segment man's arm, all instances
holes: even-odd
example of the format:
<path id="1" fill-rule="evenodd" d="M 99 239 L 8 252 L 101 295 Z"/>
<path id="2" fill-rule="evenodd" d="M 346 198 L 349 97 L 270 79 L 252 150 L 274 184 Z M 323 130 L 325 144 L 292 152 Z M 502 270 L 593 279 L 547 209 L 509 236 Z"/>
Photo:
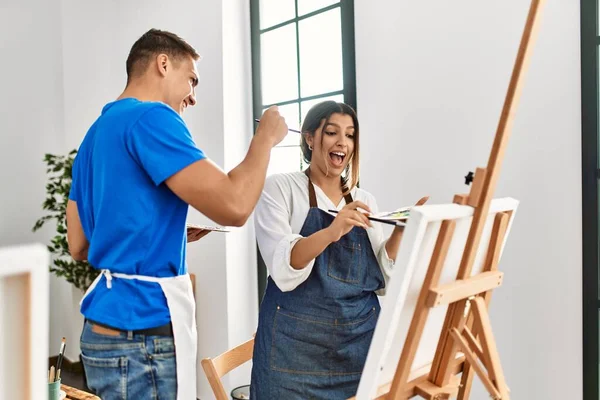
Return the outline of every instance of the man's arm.
<path id="1" fill-rule="evenodd" d="M 275 106 L 265 112 L 245 158 L 239 165 L 228 173 L 223 172 L 220 168 L 209 160 L 205 159 L 195 162 L 168 178 L 165 182 L 170 189 L 184 201 L 218 224 L 229 226 L 242 226 L 246 222 L 257 203 L 264 185 L 271 149 L 284 138 L 288 130 L 284 120 L 279 114 Z"/>
<path id="2" fill-rule="evenodd" d="M 68 201 L 66 212 L 67 228 L 67 238 L 70 254 L 74 260 L 79 261 L 87 260 L 89 244 L 83 230 L 79 216 L 77 207 L 77 203 L 69 199 Z"/>

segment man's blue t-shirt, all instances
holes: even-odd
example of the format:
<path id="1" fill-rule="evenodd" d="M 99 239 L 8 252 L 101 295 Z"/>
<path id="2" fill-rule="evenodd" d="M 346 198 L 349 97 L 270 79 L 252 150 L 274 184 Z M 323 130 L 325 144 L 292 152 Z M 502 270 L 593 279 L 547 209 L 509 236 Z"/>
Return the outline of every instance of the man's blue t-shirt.
<path id="1" fill-rule="evenodd" d="M 163 181 L 193 162 L 206 158 L 203 152 L 197 148 L 189 131 L 181 117 L 170 106 L 157 102 L 143 102 L 130 97 L 107 104 L 84 138 L 74 162 L 70 199 L 76 202 L 85 235 L 89 243 L 88 260 L 95 268 L 126 274 L 160 277 L 168 277 L 186 274 L 186 222 L 188 206 L 169 189 Z M 83 301 L 81 311 L 87 319 L 125 330 L 139 330 L 163 325 L 171 321 L 166 299 L 158 283 L 114 278 L 109 290 L 104 276 L 97 286 Z"/>

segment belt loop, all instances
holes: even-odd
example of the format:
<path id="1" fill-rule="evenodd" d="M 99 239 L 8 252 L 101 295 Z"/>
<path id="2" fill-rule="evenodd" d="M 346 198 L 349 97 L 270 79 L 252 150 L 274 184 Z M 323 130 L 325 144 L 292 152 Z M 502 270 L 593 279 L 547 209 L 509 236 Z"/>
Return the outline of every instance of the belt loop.
<path id="1" fill-rule="evenodd" d="M 133 331 L 129 330 L 128 332 L 127 330 L 127 340 L 133 340 Z"/>

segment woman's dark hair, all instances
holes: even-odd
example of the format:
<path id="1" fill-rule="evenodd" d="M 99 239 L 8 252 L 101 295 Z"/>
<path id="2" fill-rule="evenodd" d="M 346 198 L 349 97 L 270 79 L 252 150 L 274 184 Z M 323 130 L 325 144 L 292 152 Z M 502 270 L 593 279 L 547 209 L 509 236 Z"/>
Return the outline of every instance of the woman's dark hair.
<path id="1" fill-rule="evenodd" d="M 354 150 L 345 172 L 342 176 L 342 182 L 345 188 L 344 195 L 357 185 L 359 177 L 359 124 L 355 110 L 350 106 L 344 103 L 340 103 L 333 101 L 325 101 L 315 105 L 309 110 L 304 119 L 301 130 L 303 135 L 301 142 L 301 148 L 305 162 L 310 163 L 312 159 L 312 151 L 309 147 L 305 137 L 310 136 L 314 137 L 323 120 L 323 132 L 328 124 L 332 114 L 336 114 L 348 115 L 352 118 L 354 126 Z M 321 144 L 323 140 L 323 133 L 321 136 Z"/>

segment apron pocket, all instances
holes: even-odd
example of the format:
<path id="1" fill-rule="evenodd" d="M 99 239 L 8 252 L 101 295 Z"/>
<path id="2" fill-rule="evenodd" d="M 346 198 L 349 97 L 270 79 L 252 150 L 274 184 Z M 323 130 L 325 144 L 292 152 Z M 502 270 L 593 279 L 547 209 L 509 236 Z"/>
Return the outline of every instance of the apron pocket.
<path id="1" fill-rule="evenodd" d="M 329 256 L 327 272 L 328 276 L 337 280 L 350 284 L 357 285 L 363 281 L 362 260 L 362 251 L 360 243 L 354 243 L 350 241 L 346 241 L 346 243 L 335 242 L 330 245 L 329 250 Z"/>
<path id="2" fill-rule="evenodd" d="M 340 375 L 361 374 L 363 368 L 377 320 L 377 312 L 374 308 L 363 316 L 352 320 L 339 320 L 323 319 L 309 315 L 292 312 L 278 307 L 274 320 L 273 328 L 270 366 L 272 370 L 289 373 L 319 375 Z"/>
<path id="3" fill-rule="evenodd" d="M 98 394 L 106 398 L 127 400 L 127 380 L 128 362 L 127 357 L 101 358 L 91 357 L 81 354 L 82 361 L 84 366 L 88 387 Z M 115 385 L 115 382 L 120 382 L 120 385 Z"/>

